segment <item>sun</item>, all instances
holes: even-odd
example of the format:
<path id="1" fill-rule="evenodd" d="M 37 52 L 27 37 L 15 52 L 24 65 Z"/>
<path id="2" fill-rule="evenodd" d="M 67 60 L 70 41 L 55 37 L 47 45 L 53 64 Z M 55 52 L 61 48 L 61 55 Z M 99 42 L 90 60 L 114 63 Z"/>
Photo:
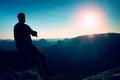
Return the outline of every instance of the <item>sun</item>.
<path id="1" fill-rule="evenodd" d="M 87 29 L 92 29 L 96 27 L 98 27 L 98 26 L 101 22 L 102 12 L 101 14 L 100 10 L 97 9 L 92 7 L 87 7 L 89 8 L 85 8 L 82 10 L 81 11 L 78 16 L 79 19 L 77 20 L 79 21 L 78 25 Z"/>
<path id="2" fill-rule="evenodd" d="M 75 15 L 74 20 L 73 26 L 76 26 L 72 28 L 74 29 L 75 27 L 76 29 L 76 34 L 81 35 L 92 34 L 101 33 L 105 31 L 106 29 L 106 27 L 105 27 L 107 23 L 106 16 L 103 11 L 99 8 L 95 6 L 85 6 L 77 10 Z"/>
<path id="3" fill-rule="evenodd" d="M 94 27 L 97 23 L 97 17 L 95 15 L 91 14 L 85 14 L 83 17 L 82 21 L 81 19 L 81 25 L 83 25 L 85 27 L 90 28 Z"/>

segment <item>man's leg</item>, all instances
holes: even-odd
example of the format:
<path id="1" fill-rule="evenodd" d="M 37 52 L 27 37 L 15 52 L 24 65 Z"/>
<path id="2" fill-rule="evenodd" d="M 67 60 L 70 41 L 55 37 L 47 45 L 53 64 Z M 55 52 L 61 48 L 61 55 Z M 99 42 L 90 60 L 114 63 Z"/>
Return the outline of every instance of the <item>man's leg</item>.
<path id="1" fill-rule="evenodd" d="M 44 53 L 42 53 L 33 45 L 32 44 L 30 50 L 33 56 L 37 56 L 36 55 L 40 57 L 41 65 L 42 63 L 43 68 L 45 71 L 47 75 L 53 75 L 51 74 L 55 75 L 56 74 L 52 72 L 48 66 L 47 62 L 46 61 L 45 56 L 42 54 Z"/>

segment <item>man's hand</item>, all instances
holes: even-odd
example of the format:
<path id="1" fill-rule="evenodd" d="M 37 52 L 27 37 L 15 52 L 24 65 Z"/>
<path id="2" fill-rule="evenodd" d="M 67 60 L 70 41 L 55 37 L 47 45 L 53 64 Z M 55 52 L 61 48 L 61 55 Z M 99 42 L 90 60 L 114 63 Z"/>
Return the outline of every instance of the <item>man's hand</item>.
<path id="1" fill-rule="evenodd" d="M 37 38 L 37 32 L 35 31 L 33 31 L 32 36 L 36 36 Z"/>

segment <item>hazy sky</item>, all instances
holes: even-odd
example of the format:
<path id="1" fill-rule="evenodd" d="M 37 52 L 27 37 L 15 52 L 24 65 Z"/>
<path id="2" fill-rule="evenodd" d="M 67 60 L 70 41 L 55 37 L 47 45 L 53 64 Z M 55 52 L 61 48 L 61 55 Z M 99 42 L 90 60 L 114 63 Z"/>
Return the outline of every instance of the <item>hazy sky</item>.
<path id="1" fill-rule="evenodd" d="M 90 33 L 87 33 L 87 29 L 86 31 L 82 30 L 81 25 L 78 29 L 74 23 L 75 22 L 74 17 L 76 17 L 77 14 L 79 14 L 79 11 L 84 11 L 84 8 L 82 7 L 86 7 L 90 5 L 94 8 L 97 9 L 99 9 L 97 13 L 98 13 L 100 9 L 101 13 L 99 14 L 103 14 L 105 15 L 104 17 L 106 21 L 107 27 L 108 28 L 102 28 L 103 30 L 103 32 L 120 32 L 120 1 L 118 0 L 0 0 L 0 39 L 13 39 L 13 29 L 14 25 L 18 22 L 16 17 L 19 12 L 24 12 L 26 15 L 26 24 L 30 25 L 30 26 L 32 29 L 37 31 L 38 33 L 39 38 L 61 38 L 78 36 Z M 97 29 L 97 27 L 95 28 L 90 28 L 93 30 Z M 99 31 L 99 33 L 102 33 L 102 31 Z M 92 31 L 94 32 L 92 33 L 98 33 L 96 32 Z M 79 24 L 76 25 L 79 26 Z"/>

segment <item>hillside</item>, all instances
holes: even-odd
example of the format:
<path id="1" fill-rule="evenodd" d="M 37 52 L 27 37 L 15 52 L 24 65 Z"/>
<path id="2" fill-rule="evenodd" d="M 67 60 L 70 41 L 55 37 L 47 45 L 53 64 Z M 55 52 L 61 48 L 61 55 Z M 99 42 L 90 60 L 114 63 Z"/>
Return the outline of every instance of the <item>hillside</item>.
<path id="1" fill-rule="evenodd" d="M 48 59 L 48 60 L 53 67 L 56 67 L 57 70 L 62 73 L 64 72 L 67 73 L 76 74 L 78 73 L 88 75 L 94 74 L 99 72 L 113 68 L 120 66 L 120 52 L 119 47 L 120 49 L 120 34 L 110 33 L 106 34 L 97 34 L 92 38 L 87 37 L 89 36 L 81 36 L 69 39 L 61 40 L 56 43 L 56 44 L 45 49 L 44 52 Z"/>

